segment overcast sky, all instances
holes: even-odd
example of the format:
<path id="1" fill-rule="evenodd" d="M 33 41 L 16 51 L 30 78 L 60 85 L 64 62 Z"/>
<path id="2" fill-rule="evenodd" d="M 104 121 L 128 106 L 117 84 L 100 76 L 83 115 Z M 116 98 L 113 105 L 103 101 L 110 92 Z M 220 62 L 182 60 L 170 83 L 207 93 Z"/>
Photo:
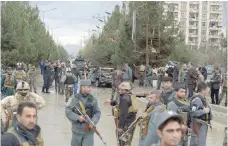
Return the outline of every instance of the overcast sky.
<path id="1" fill-rule="evenodd" d="M 116 4 L 121 5 L 122 1 L 90 1 L 92 2 L 86 1 L 43 1 L 31 1 L 32 6 L 37 5 L 40 10 L 40 15 L 43 22 L 43 11 L 44 11 L 56 8 L 56 9 L 52 11 L 48 11 L 44 13 L 44 21 L 49 30 L 53 30 L 54 39 L 57 40 L 57 38 L 70 54 L 76 54 L 76 53 L 80 47 L 81 41 L 85 33 L 88 37 L 88 29 L 97 29 L 96 26 L 102 26 L 102 22 L 100 22 L 96 19 L 91 17 L 100 15 L 102 17 L 107 17 L 105 11 L 112 12 Z M 224 9 L 223 22 L 223 26 L 225 26 L 225 11 Z"/>
<path id="2" fill-rule="evenodd" d="M 41 11 L 44 11 L 56 8 L 55 10 L 45 12 L 44 15 L 44 21 L 47 27 L 51 30 L 53 29 L 53 34 L 55 38 L 56 41 L 57 37 L 60 41 L 65 47 L 70 54 L 72 53 L 76 53 L 81 43 L 81 40 L 84 36 L 84 34 L 88 36 L 88 30 L 91 29 L 97 29 L 96 26 L 103 26 L 102 22 L 98 21 L 98 20 L 93 18 L 93 16 L 107 17 L 108 15 L 104 11 L 111 12 L 114 10 L 115 5 L 121 5 L 122 1 L 90 1 L 92 2 L 87 1 L 81 2 L 83 1 L 67 1 L 69 2 L 63 1 L 36 1 L 38 2 L 33 1 L 31 2 L 32 6 L 33 6 L 37 5 L 40 10 L 40 16 L 43 22 L 43 12 Z"/>

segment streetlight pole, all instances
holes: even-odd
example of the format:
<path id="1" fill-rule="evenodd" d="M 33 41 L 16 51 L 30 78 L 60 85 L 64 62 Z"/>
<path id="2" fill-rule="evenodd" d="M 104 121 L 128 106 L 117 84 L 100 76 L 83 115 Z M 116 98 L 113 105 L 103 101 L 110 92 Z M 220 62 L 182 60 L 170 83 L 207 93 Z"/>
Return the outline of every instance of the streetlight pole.
<path id="1" fill-rule="evenodd" d="M 56 10 L 58 8 L 52 8 L 54 9 L 51 9 L 43 11 L 42 10 L 43 14 L 43 24 L 44 22 L 44 13 L 50 11 Z"/>

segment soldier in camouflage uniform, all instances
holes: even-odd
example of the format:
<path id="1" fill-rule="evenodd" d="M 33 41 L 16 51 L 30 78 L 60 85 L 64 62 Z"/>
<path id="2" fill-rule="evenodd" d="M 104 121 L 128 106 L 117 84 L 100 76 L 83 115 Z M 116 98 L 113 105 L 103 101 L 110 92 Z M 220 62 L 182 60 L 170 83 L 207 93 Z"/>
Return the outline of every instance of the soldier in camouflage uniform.
<path id="1" fill-rule="evenodd" d="M 28 74 L 28 80 L 30 87 L 30 92 L 32 92 L 32 87 L 34 91 L 35 94 L 36 92 L 36 87 L 35 83 L 36 79 L 36 71 L 35 66 L 30 65 L 29 68 L 29 70 L 27 74 Z"/>
<path id="2" fill-rule="evenodd" d="M 10 67 L 8 67 L 5 75 L 2 75 L 1 84 L 1 91 L 3 95 L 4 96 L 0 96 L 3 97 L 13 95 L 14 95 L 15 90 L 16 86 L 16 80 L 14 76 L 12 76 L 12 70 L 14 70 Z"/>
<path id="3" fill-rule="evenodd" d="M 16 70 L 14 70 L 13 75 L 16 79 L 17 83 L 21 82 L 22 81 L 26 81 L 27 77 L 26 73 L 23 69 L 22 67 L 22 63 L 17 63 Z"/>
<path id="4" fill-rule="evenodd" d="M 5 128 L 5 132 L 8 128 L 11 128 L 13 123 L 15 120 L 15 115 L 17 112 L 16 110 L 19 104 L 25 102 L 34 102 L 32 103 L 36 104 L 37 108 L 40 109 L 45 105 L 45 102 L 43 98 L 37 94 L 32 92 L 29 92 L 30 88 L 28 83 L 26 82 L 19 82 L 17 85 L 16 90 L 16 94 L 12 96 L 9 96 L 0 101 L 1 109 L 1 113 L 3 124 Z"/>
<path id="5" fill-rule="evenodd" d="M 68 67 L 67 69 L 66 67 L 66 72 L 65 77 L 61 78 L 64 80 L 62 81 L 64 84 L 64 89 L 65 101 L 67 104 L 67 102 L 69 98 L 69 97 L 73 95 L 74 88 L 74 84 L 77 80 L 76 76 L 73 74 L 70 67 Z"/>
<path id="6" fill-rule="evenodd" d="M 118 96 L 117 100 L 106 100 L 105 102 L 106 104 L 110 104 L 111 106 L 115 106 L 114 113 L 114 119 L 116 126 L 117 130 L 116 132 L 119 144 L 119 146 L 130 146 L 132 141 L 133 136 L 135 129 L 135 127 L 131 129 L 127 135 L 127 137 L 123 139 L 120 139 L 120 138 L 124 132 L 126 132 L 128 128 L 136 118 L 136 116 L 138 109 L 137 101 L 136 96 L 131 93 L 132 88 L 131 84 L 127 81 L 125 81 L 121 83 L 118 88 L 120 93 L 119 98 Z"/>

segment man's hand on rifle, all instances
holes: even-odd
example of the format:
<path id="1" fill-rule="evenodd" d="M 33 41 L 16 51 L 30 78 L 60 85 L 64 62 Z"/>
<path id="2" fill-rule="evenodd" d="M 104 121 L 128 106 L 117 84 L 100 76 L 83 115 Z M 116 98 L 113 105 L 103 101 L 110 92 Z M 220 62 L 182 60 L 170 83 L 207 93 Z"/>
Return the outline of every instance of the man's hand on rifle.
<path id="1" fill-rule="evenodd" d="M 81 122 L 84 122 L 85 120 L 86 119 L 82 116 L 79 116 L 78 120 Z"/>

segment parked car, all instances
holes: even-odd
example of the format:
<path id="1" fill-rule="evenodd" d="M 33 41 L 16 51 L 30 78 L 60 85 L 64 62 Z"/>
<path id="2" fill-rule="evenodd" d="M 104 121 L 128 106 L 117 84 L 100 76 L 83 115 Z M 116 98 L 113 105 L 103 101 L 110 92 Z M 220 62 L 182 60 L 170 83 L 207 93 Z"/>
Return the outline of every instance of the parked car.
<path id="1" fill-rule="evenodd" d="M 95 74 L 96 79 L 94 84 L 95 84 L 96 87 L 101 87 L 99 86 L 105 85 L 107 87 L 111 87 L 112 83 L 112 73 L 114 70 L 114 68 L 100 68 L 96 70 L 95 70 L 93 74 Z M 92 82 L 94 82 L 93 80 Z"/>

